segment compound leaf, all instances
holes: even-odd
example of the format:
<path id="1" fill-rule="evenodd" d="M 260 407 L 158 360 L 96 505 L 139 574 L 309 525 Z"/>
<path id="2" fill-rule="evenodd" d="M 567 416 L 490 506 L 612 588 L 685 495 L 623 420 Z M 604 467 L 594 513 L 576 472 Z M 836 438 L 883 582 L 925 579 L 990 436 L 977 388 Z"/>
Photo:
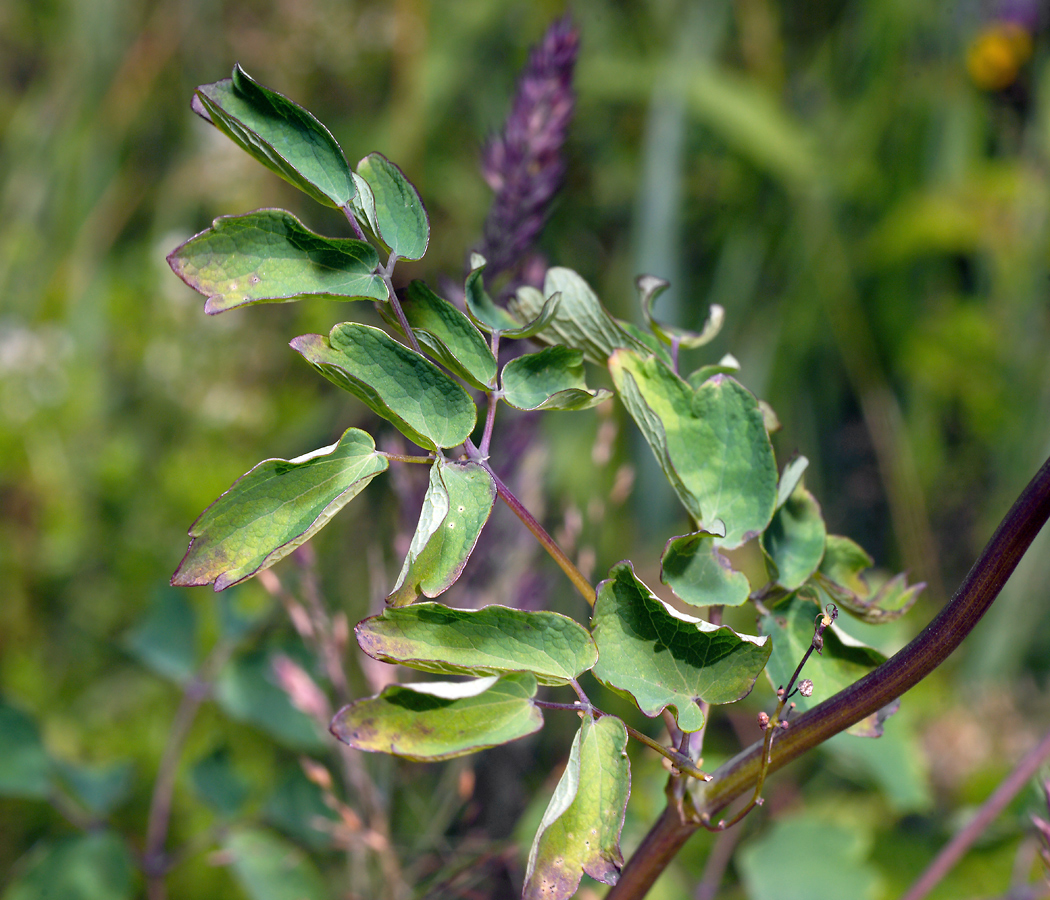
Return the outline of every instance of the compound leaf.
<path id="1" fill-rule="evenodd" d="M 597 658 L 597 649 L 588 631 L 568 617 L 548 611 L 526 611 L 494 605 L 475 610 L 450 608 L 438 603 L 419 603 L 410 606 L 386 609 L 382 614 L 365 619 L 355 629 L 357 641 L 366 654 L 385 662 L 399 663 L 416 669 L 444 674 L 482 676 L 512 672 L 530 672 L 543 684 L 566 684 L 593 666 Z"/>
<path id="2" fill-rule="evenodd" d="M 587 361 L 603 365 L 617 348 L 632 348 L 645 353 L 649 352 L 643 343 L 626 332 L 602 306 L 597 296 L 580 275 L 571 269 L 555 267 L 547 270 L 542 294 L 533 290 L 521 291 L 511 300 L 510 307 L 519 324 L 536 320 L 542 312 L 542 299 L 560 292 L 561 298 L 547 327 L 535 335 L 538 340 L 551 344 L 564 344 L 572 348 L 582 350 Z"/>
<path id="3" fill-rule="evenodd" d="M 459 463 L 437 460 L 431 469 L 429 487 L 424 499 L 419 522 L 397 582 L 386 602 L 392 606 L 402 606 L 412 603 L 421 593 L 432 598 L 446 591 L 459 577 L 491 512 L 496 494 L 496 487 L 491 475 L 483 466 L 474 462 Z"/>
<path id="4" fill-rule="evenodd" d="M 400 258 L 415 260 L 422 258 L 429 244 L 430 226 L 426 211 L 416 190 L 397 166 L 381 154 L 373 152 L 358 162 L 357 173 L 368 185 L 372 192 L 371 202 L 374 207 L 374 226 L 377 230 L 377 236 Z"/>
<path id="5" fill-rule="evenodd" d="M 437 761 L 456 757 L 515 740 L 537 731 L 543 724 L 542 713 L 531 701 L 537 689 L 537 679 L 530 674 L 511 674 L 502 677 L 494 676 L 469 682 L 430 682 L 388 686 L 380 695 L 351 703 L 337 713 L 331 724 L 331 731 L 340 740 L 356 749 L 372 752 L 383 752 L 418 761 Z"/>
<path id="6" fill-rule="evenodd" d="M 286 302 L 316 295 L 342 299 L 388 299 L 386 284 L 375 272 L 380 260 L 376 251 L 368 242 L 352 239 L 328 239 L 311 231 L 290 213 L 277 209 L 263 209 L 241 216 L 226 216 L 215 219 L 212 226 L 176 248 L 166 259 L 174 272 L 190 287 L 208 297 L 204 312 L 214 314 L 245 305 L 266 302 Z"/>
<path id="7" fill-rule="evenodd" d="M 694 606 L 740 606 L 748 599 L 751 587 L 746 576 L 733 568 L 731 562 L 719 552 L 716 543 L 718 535 L 701 531 L 669 539 L 661 560 L 661 581 L 669 586 L 680 599 Z"/>
<path id="8" fill-rule="evenodd" d="M 322 204 L 338 208 L 347 205 L 356 195 L 350 170 L 340 147 L 329 131 L 309 112 L 282 95 L 254 82 L 240 66 L 235 65 L 231 78 L 197 87 L 192 106 L 195 112 L 215 126 L 262 164 Z"/>
<path id="9" fill-rule="evenodd" d="M 584 873 L 602 883 L 616 884 L 623 861 L 619 843 L 630 789 L 630 767 L 626 752 L 627 734 L 624 724 L 612 715 L 597 719 L 585 718 L 573 742 L 568 763 L 542 819 L 530 852 L 523 895 L 524 900 L 564 900 L 575 894 Z"/>
<path id="10" fill-rule="evenodd" d="M 276 563 L 310 538 L 377 475 L 388 467 L 387 459 L 377 453 L 371 436 L 357 428 L 348 429 L 337 443 L 292 460 L 274 459 L 263 461 L 239 479 L 201 514 L 190 530 L 191 543 L 171 582 L 182 587 L 214 583 L 216 592 L 237 583 Z"/>
<path id="11" fill-rule="evenodd" d="M 502 372 L 503 399 L 511 406 L 524 410 L 579 410 L 593 407 L 612 396 L 610 391 L 599 389 L 592 390 L 587 388 L 583 370 L 583 352 L 578 350 L 559 345 L 546 348 L 536 353 L 519 356 L 507 363 Z"/>
<path id="12" fill-rule="evenodd" d="M 476 405 L 465 389 L 423 356 L 395 341 L 380 329 L 355 323 L 341 323 L 332 329 L 328 338 L 314 334 L 297 337 L 289 344 L 329 380 L 356 396 L 378 415 L 390 421 L 401 433 L 420 446 L 430 450 L 458 446 L 469 436 L 476 422 Z"/>
<path id="13" fill-rule="evenodd" d="M 777 583 L 788 591 L 796 590 L 811 576 L 820 564 L 825 551 L 826 529 L 819 504 L 799 481 L 790 496 L 777 510 L 769 526 L 762 536 L 762 546 Z"/>
<path id="14" fill-rule="evenodd" d="M 737 547 L 765 529 L 772 516 L 777 494 L 777 472 L 773 453 L 757 399 L 733 379 L 717 374 L 694 389 L 653 356 L 644 357 L 621 349 L 609 359 L 609 368 L 622 401 L 638 425 L 687 511 L 710 533 L 726 531 L 718 543 L 728 548 Z"/>
<path id="15" fill-rule="evenodd" d="M 433 292 L 421 281 L 416 280 L 409 285 L 402 307 L 410 327 L 420 342 L 438 362 L 479 390 L 491 389 L 494 385 L 497 372 L 497 363 L 488 344 L 467 316 L 450 303 Z"/>
<path id="16" fill-rule="evenodd" d="M 646 716 L 654 717 L 670 707 L 682 731 L 692 732 L 701 729 L 704 719 L 696 700 L 719 704 L 735 702 L 748 694 L 771 653 L 770 639 L 738 634 L 728 627 L 716 625 L 679 613 L 656 596 L 635 576 L 630 562 L 621 562 L 612 568 L 609 579 L 600 584 L 592 618 L 592 631 L 600 656 L 592 672 L 606 686 L 632 697 Z"/>

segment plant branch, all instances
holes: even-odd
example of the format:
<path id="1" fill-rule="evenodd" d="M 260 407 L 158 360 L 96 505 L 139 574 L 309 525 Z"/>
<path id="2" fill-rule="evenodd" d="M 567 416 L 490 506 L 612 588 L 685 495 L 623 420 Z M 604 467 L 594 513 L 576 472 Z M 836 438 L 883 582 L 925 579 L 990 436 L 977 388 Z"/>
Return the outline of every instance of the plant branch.
<path id="1" fill-rule="evenodd" d="M 551 536 L 529 512 L 495 473 L 486 461 L 481 462 L 490 474 L 496 486 L 498 495 L 511 510 L 524 524 L 563 571 L 588 604 L 593 607 L 596 600 L 596 594 L 594 588 Z"/>
<path id="2" fill-rule="evenodd" d="M 776 770 L 892 702 L 936 669 L 965 639 L 996 598 L 1014 569 L 1050 515 L 1050 463 L 1048 459 L 1018 497 L 952 598 L 916 639 L 885 663 L 829 699 L 801 715 L 775 742 L 768 765 L 769 772 Z M 757 742 L 715 771 L 710 783 L 696 783 L 686 804 L 668 806 L 623 870 L 619 881 L 605 900 L 635 900 L 642 897 L 701 823 L 700 815 L 712 816 L 754 787 L 762 767 L 763 742 Z"/>
<path id="3" fill-rule="evenodd" d="M 900 900 L 922 900 L 945 876 L 961 858 L 974 842 L 1036 773 L 1050 754 L 1050 730 L 1039 743 L 1025 755 L 1013 771 L 1005 778 L 966 826 L 957 833 L 904 895 Z"/>

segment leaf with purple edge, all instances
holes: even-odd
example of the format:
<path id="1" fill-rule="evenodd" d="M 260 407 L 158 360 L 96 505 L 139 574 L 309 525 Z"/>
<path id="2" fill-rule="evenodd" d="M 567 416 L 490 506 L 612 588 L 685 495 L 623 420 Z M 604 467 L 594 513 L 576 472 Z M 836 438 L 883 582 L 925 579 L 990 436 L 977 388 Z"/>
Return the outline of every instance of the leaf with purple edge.
<path id="1" fill-rule="evenodd" d="M 226 216 L 215 219 L 212 226 L 179 246 L 167 258 L 172 270 L 190 287 L 208 297 L 204 312 L 214 314 L 249 304 L 293 301 L 312 295 L 344 300 L 363 299 L 387 300 L 387 285 L 375 272 L 380 260 L 376 251 L 368 242 L 352 239 L 328 239 L 307 229 L 290 213 L 277 209 L 263 209 L 241 216 Z"/>
<path id="2" fill-rule="evenodd" d="M 385 457 L 377 453 L 371 436 L 357 428 L 349 428 L 337 443 L 293 460 L 271 459 L 260 463 L 239 479 L 202 513 L 190 529 L 191 545 L 171 580 L 173 585 L 190 586 L 214 583 L 216 592 L 240 582 L 273 565 L 315 534 L 377 475 L 389 466 Z"/>
<path id="3" fill-rule="evenodd" d="M 627 733 L 623 722 L 611 715 L 596 719 L 586 718 L 575 736 L 567 765 L 542 819 L 529 855 L 523 894 L 524 900 L 566 900 L 577 891 L 583 874 L 609 885 L 617 883 L 623 862 L 620 840 L 630 788 L 630 764 L 626 753 Z"/>

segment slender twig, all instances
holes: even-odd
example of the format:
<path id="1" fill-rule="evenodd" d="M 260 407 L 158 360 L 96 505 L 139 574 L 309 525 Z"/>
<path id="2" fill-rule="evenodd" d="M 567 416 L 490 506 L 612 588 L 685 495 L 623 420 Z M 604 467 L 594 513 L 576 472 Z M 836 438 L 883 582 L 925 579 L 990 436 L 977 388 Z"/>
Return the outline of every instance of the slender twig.
<path id="1" fill-rule="evenodd" d="M 166 896 L 165 877 L 171 862 L 164 848 L 167 837 L 176 778 L 179 763 L 185 743 L 200 706 L 210 695 L 212 681 L 230 658 L 237 644 L 231 641 L 219 640 L 195 675 L 185 686 L 159 766 L 148 813 L 146 840 L 142 858 L 142 867 L 147 880 L 147 893 L 150 900 L 163 900 Z"/>
<path id="2" fill-rule="evenodd" d="M 522 504 L 485 461 L 480 460 L 492 477 L 499 496 L 503 501 L 530 531 L 563 571 L 583 598 L 593 607 L 596 599 L 596 594 L 593 587 L 557 543 Z"/>
<path id="3" fill-rule="evenodd" d="M 411 348 L 418 353 L 422 352 L 417 339 L 410 326 L 396 294 L 392 279 L 392 273 L 398 258 L 396 253 L 391 252 L 385 266 L 381 266 L 377 271 L 386 285 L 390 304 L 398 321 L 400 327 L 409 342 Z"/>
<path id="4" fill-rule="evenodd" d="M 1050 730 L 1037 745 L 1025 755 L 1015 768 L 1000 784 L 965 827 L 961 829 L 941 851 L 929 866 L 903 896 L 900 900 L 921 900 L 937 885 L 962 857 L 974 842 L 1035 774 L 1043 763 L 1050 755 Z"/>
<path id="5" fill-rule="evenodd" d="M 382 456 L 390 460 L 395 461 L 412 464 L 430 464 L 434 462 L 435 457 L 431 455 L 427 456 L 398 454 L 385 451 L 376 451 L 378 455 Z"/>
<path id="6" fill-rule="evenodd" d="M 1050 459 L 1046 460 L 1000 524 L 950 602 L 914 641 L 877 669 L 799 717 L 775 744 L 768 770 L 776 770 L 890 703 L 931 673 L 959 646 L 997 597 L 1012 572 L 1050 515 Z M 634 900 L 641 899 L 699 825 L 701 813 L 711 817 L 752 788 L 762 767 L 763 741 L 738 754 L 714 772 L 711 783 L 697 784 L 682 804 L 669 804 L 623 869 L 619 880 L 605 900 Z"/>
<path id="7" fill-rule="evenodd" d="M 364 241 L 368 241 L 359 223 L 353 214 L 349 205 L 341 207 L 353 230 L 357 239 Z"/>
<path id="8" fill-rule="evenodd" d="M 478 449 L 480 454 L 484 458 L 488 458 L 490 449 L 490 445 L 493 432 L 497 405 L 498 405 L 499 393 L 493 391 L 487 392 L 487 408 L 486 419 L 482 438 Z"/>

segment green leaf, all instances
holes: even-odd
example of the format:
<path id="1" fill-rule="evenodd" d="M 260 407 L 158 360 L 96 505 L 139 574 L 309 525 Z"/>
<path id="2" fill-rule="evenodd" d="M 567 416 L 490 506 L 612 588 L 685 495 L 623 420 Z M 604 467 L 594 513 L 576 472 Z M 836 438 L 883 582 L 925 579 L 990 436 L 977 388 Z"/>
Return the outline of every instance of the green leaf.
<path id="1" fill-rule="evenodd" d="M 346 205 L 354 198 L 355 190 L 349 167 L 340 147 L 327 129 L 310 113 L 285 97 L 255 82 L 237 64 L 231 78 L 198 87 L 193 104 L 193 110 L 215 126 L 262 164 L 322 204 L 338 208 Z"/>
<path id="2" fill-rule="evenodd" d="M 727 354 L 716 364 L 702 366 L 688 376 L 687 382 L 694 390 L 710 378 L 718 374 L 735 375 L 741 371 L 741 365 L 732 354 Z"/>
<path id="3" fill-rule="evenodd" d="M 789 591 L 797 590 L 817 569 L 825 552 L 826 528 L 819 504 L 802 483 L 798 482 L 789 499 L 776 511 L 770 524 L 762 536 L 762 547 L 771 566 L 771 573 L 777 584 Z"/>
<path id="4" fill-rule="evenodd" d="M 357 701 L 339 711 L 332 722 L 331 731 L 340 740 L 356 749 L 372 752 L 383 752 L 418 761 L 437 761 L 464 755 L 521 738 L 538 730 L 544 723 L 540 711 L 531 701 L 538 687 L 535 677 L 529 674 L 512 674 L 501 677 L 494 676 L 469 682 L 431 682 L 389 686 L 378 696 Z"/>
<path id="5" fill-rule="evenodd" d="M 812 654 L 798 678 L 809 678 L 813 683 L 813 693 L 809 698 L 796 693 L 792 698 L 800 710 L 809 709 L 851 684 L 887 659 L 884 655 L 852 638 L 835 623 L 824 631 L 824 646 L 821 654 Z M 799 593 L 760 620 L 760 631 L 772 638 L 772 653 L 765 673 L 774 689 L 786 684 L 811 643 L 814 635 L 815 619 L 824 612 L 819 604 Z M 870 735 L 876 727 L 878 712 L 847 730 L 853 734 Z"/>
<path id="6" fill-rule="evenodd" d="M 486 261 L 480 254 L 474 253 L 471 257 L 471 270 L 465 281 L 465 304 L 468 312 L 477 326 L 488 333 L 496 332 L 522 338 L 525 334 L 512 334 L 526 330 L 509 312 L 496 304 L 485 290 L 483 276 Z"/>
<path id="7" fill-rule="evenodd" d="M 819 818 L 810 813 L 792 814 L 773 822 L 768 831 L 744 844 L 737 856 L 749 900 L 840 900 L 844 898 L 868 898 L 880 896 L 878 871 L 866 861 L 872 844 L 870 832 L 858 825 L 851 826 Z"/>
<path id="8" fill-rule="evenodd" d="M 329 896 L 322 878 L 313 863 L 299 848 L 264 830 L 243 828 L 229 832 L 224 842 L 223 849 L 238 883 L 251 900 L 325 900 Z"/>
<path id="9" fill-rule="evenodd" d="M 263 808 L 263 814 L 267 821 L 289 836 L 313 849 L 321 849 L 331 847 L 332 836 L 316 826 L 339 820 L 338 814 L 325 804 L 324 795 L 320 787 L 305 776 L 300 765 L 290 766 Z"/>
<path id="10" fill-rule="evenodd" d="M 367 655 L 380 660 L 440 674 L 482 676 L 515 672 L 531 672 L 540 684 L 566 684 L 593 666 L 597 658 L 597 649 L 587 630 L 568 617 L 545 611 L 530 612 L 494 605 L 475 610 L 450 608 L 438 603 L 420 603 L 411 606 L 387 609 L 380 615 L 364 619 L 355 630 L 358 643 Z"/>
<path id="11" fill-rule="evenodd" d="M 197 618 L 184 593 L 166 589 L 157 595 L 148 612 L 123 636 L 122 645 L 140 662 L 160 676 L 184 685 L 194 674 L 197 666 Z"/>
<path id="12" fill-rule="evenodd" d="M 750 585 L 746 575 L 733 569 L 731 562 L 719 552 L 716 543 L 718 536 L 703 531 L 671 538 L 666 544 L 661 561 L 661 581 L 669 586 L 680 599 L 694 606 L 738 606 L 746 602 L 750 593 Z"/>
<path id="13" fill-rule="evenodd" d="M 652 593 L 635 575 L 629 562 L 618 563 L 611 571 L 609 579 L 600 584 L 592 618 L 592 631 L 600 656 L 592 672 L 606 686 L 632 697 L 646 716 L 654 717 L 670 707 L 682 731 L 692 732 L 700 729 L 705 721 L 696 700 L 719 704 L 735 702 L 748 694 L 770 655 L 771 646 L 768 638 L 747 636 L 677 612 Z"/>
<path id="14" fill-rule="evenodd" d="M 429 244 L 430 226 L 426 211 L 416 190 L 397 166 L 382 155 L 374 152 L 365 157 L 358 163 L 357 174 L 366 181 L 371 190 L 375 213 L 375 226 L 377 235 L 399 258 L 414 260 L 422 258 Z"/>
<path id="15" fill-rule="evenodd" d="M 375 272 L 380 260 L 376 251 L 368 242 L 352 239 L 331 239 L 312 232 L 290 213 L 277 209 L 263 209 L 241 216 L 226 216 L 215 219 L 211 227 L 177 247 L 167 258 L 172 270 L 190 287 L 208 297 L 204 312 L 214 314 L 245 305 L 268 302 L 288 302 L 310 296 L 321 296 L 340 299 L 373 299 L 382 301 L 388 298 L 386 283 Z"/>
<path id="16" fill-rule="evenodd" d="M 458 446 L 469 436 L 476 422 L 477 407 L 466 390 L 423 356 L 398 343 L 379 329 L 354 323 L 343 323 L 333 328 L 328 338 L 318 335 L 304 335 L 294 339 L 290 345 L 327 378 L 357 397 L 378 415 L 388 420 L 413 442 L 430 450 Z"/>
<path id="17" fill-rule="evenodd" d="M 44 799 L 49 795 L 51 787 L 51 762 L 42 742 L 38 726 L 32 717 L 19 709 L 0 700 L 0 796 L 6 796 Z"/>
<path id="18" fill-rule="evenodd" d="M 376 452 L 372 437 L 357 428 L 348 429 L 337 443 L 292 460 L 272 459 L 261 462 L 239 479 L 201 514 L 190 530 L 191 543 L 172 579 L 172 585 L 190 586 L 214 583 L 216 592 L 244 580 L 269 567 L 308 540 L 377 475 L 388 467 L 388 460 Z"/>
<path id="19" fill-rule="evenodd" d="M 630 791 L 630 766 L 626 752 L 627 734 L 624 724 L 613 716 L 604 716 L 598 719 L 585 718 L 573 741 L 568 763 L 542 819 L 530 852 L 523 894 L 524 900 L 564 900 L 575 894 L 584 873 L 604 884 L 616 884 L 623 862 L 619 841 Z"/>
<path id="20" fill-rule="evenodd" d="M 487 342 L 467 316 L 450 303 L 433 292 L 422 282 L 417 280 L 410 284 L 402 304 L 402 308 L 411 328 L 419 341 L 437 361 L 479 390 L 488 390 L 494 386 L 497 372 L 497 363 Z"/>
<path id="21" fill-rule="evenodd" d="M 612 396 L 611 392 L 603 389 L 591 390 L 587 388 L 583 370 L 583 352 L 559 345 L 546 348 L 537 353 L 519 356 L 507 363 L 502 372 L 503 399 L 511 406 L 524 410 L 578 410 L 593 407 Z"/>
<path id="22" fill-rule="evenodd" d="M 101 767 L 78 765 L 57 761 L 54 764 L 56 773 L 86 809 L 96 816 L 103 817 L 122 803 L 129 797 L 133 784 L 134 769 L 131 763 L 121 762 Z"/>
<path id="23" fill-rule="evenodd" d="M 282 744 L 295 750 L 315 752 L 325 749 L 326 743 L 313 720 L 293 706 L 285 692 L 278 687 L 273 676 L 270 649 L 263 648 L 235 658 L 221 671 L 216 683 L 215 698 L 217 703 L 230 718 L 257 726 Z"/>
<path id="24" fill-rule="evenodd" d="M 794 457 L 785 467 L 778 483 L 778 492 L 776 504 L 776 508 L 780 509 L 788 500 L 794 492 L 808 466 L 808 459 L 802 455 Z"/>
<path id="25" fill-rule="evenodd" d="M 249 790 L 232 765 L 228 748 L 223 746 L 198 760 L 190 769 L 190 778 L 195 791 L 200 799 L 219 814 L 226 817 L 232 817 L 239 812 L 248 796 Z"/>
<path id="26" fill-rule="evenodd" d="M 642 432 L 687 511 L 708 533 L 726 532 L 718 543 L 728 548 L 737 547 L 765 529 L 771 519 L 776 499 L 777 472 L 771 444 L 763 423 L 762 412 L 754 396 L 733 379 L 719 374 L 693 389 L 659 360 L 620 350 L 613 355 L 608 364 L 619 395 Z"/>
<path id="27" fill-rule="evenodd" d="M 829 534 L 823 559 L 813 581 L 825 596 L 861 620 L 874 624 L 885 623 L 899 618 L 909 610 L 924 587 L 923 583 L 909 586 L 903 573 L 888 579 L 875 589 L 869 584 L 868 577 L 863 574 L 872 564 L 872 559 L 861 547 L 844 537 Z"/>
<path id="28" fill-rule="evenodd" d="M 424 499 L 419 522 L 397 582 L 386 602 L 392 606 L 402 606 L 412 603 L 421 593 L 432 598 L 441 595 L 458 579 L 492 510 L 496 494 L 495 484 L 490 473 L 477 462 L 448 462 L 439 458 L 431 468 L 429 487 Z"/>
<path id="29" fill-rule="evenodd" d="M 664 325 L 652 316 L 652 305 L 655 300 L 670 284 L 665 280 L 648 274 L 636 277 L 635 283 L 639 293 L 643 315 L 650 330 L 668 345 L 677 344 L 680 348 L 693 349 L 705 345 L 715 338 L 720 331 L 724 322 L 725 314 L 724 308 L 717 304 L 712 304 L 703 329 L 699 332 Z"/>
<path id="30" fill-rule="evenodd" d="M 89 833 L 38 844 L 22 862 L 21 871 L 8 885 L 2 896 L 4 900 L 130 900 L 135 896 L 133 877 L 134 868 L 131 855 L 123 840 L 112 831 L 98 830 Z"/>
<path id="31" fill-rule="evenodd" d="M 372 190 L 367 181 L 355 172 L 351 172 L 352 179 L 356 189 L 356 193 L 350 204 L 351 211 L 363 229 L 379 241 L 379 228 L 376 216 L 376 208 L 375 199 Z"/>
<path id="32" fill-rule="evenodd" d="M 591 288 L 576 272 L 566 268 L 556 267 L 547 270 L 542 295 L 534 291 L 519 292 L 509 305 L 518 322 L 532 322 L 542 311 L 538 304 L 540 299 L 560 292 L 561 298 L 550 324 L 536 335 L 537 339 L 549 344 L 564 344 L 572 348 L 582 350 L 587 361 L 603 365 L 617 348 L 629 348 L 649 352 L 642 342 L 628 334 L 604 308 Z"/>

